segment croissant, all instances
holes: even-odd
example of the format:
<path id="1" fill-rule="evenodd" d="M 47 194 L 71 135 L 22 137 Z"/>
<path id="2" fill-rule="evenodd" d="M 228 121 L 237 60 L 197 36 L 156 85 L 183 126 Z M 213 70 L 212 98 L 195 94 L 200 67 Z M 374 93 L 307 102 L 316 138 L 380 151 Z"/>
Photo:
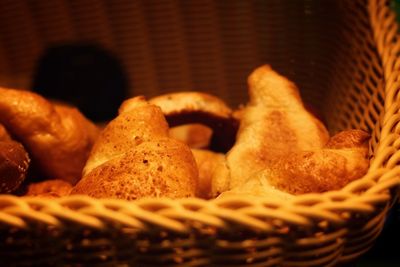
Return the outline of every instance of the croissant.
<path id="1" fill-rule="evenodd" d="M 28 154 L 23 146 L 19 142 L 12 140 L 9 134 L 4 127 L 0 123 L 0 193 L 10 193 L 16 190 L 22 183 L 25 179 L 27 175 L 30 159 Z"/>
<path id="2" fill-rule="evenodd" d="M 338 190 L 348 183 L 361 177 L 366 173 L 369 167 L 368 154 L 368 142 L 371 136 L 363 130 L 345 130 L 333 136 L 322 149 L 295 152 L 288 157 L 281 157 L 275 164 L 269 168 L 265 169 L 265 174 L 268 178 L 269 183 L 274 187 L 281 190 L 295 195 L 314 192 L 318 193 L 333 190 Z"/>
<path id="3" fill-rule="evenodd" d="M 26 148 L 34 161 L 38 165 L 40 170 L 46 177 L 51 178 L 57 177 L 73 184 L 80 179 L 82 170 L 94 141 L 97 137 L 99 132 L 96 126 L 82 115 L 76 108 L 63 105 L 56 105 L 35 93 L 27 91 L 0 88 L 0 121 L 12 135 L 16 137 Z"/>
<path id="4" fill-rule="evenodd" d="M 297 86 L 272 70 L 270 66 L 266 65 L 258 68 L 252 72 L 248 79 L 249 89 L 249 102 L 240 112 L 241 121 L 234 146 L 226 155 L 226 164 L 219 166 L 227 169 L 224 176 L 219 175 L 214 177 L 212 189 L 214 196 L 226 191 L 242 185 L 251 177 L 273 164 L 277 159 L 288 156 L 294 152 L 320 148 L 327 142 L 329 135 L 323 124 L 304 108 Z"/>
<path id="5" fill-rule="evenodd" d="M 183 143 L 168 136 L 168 125 L 160 108 L 145 101 L 144 97 L 134 97 L 123 102 L 119 110 L 119 115 L 107 125 L 100 135 L 93 148 L 84 169 L 82 178 L 73 189 L 71 194 L 84 194 L 98 198 L 117 198 L 131 200 L 146 197 L 162 197 L 179 198 L 195 196 L 197 188 L 198 171 L 195 160 L 188 146 Z"/>
<path id="6" fill-rule="evenodd" d="M 279 158 L 275 163 L 249 178 L 243 185 L 224 192 L 218 197 L 223 197 L 240 194 L 242 195 L 246 194 L 256 196 L 267 196 L 270 198 L 278 200 L 287 200 L 291 198 L 295 195 L 309 193 L 320 193 L 333 190 L 338 190 L 350 182 L 361 177 L 367 172 L 369 167 L 368 154 L 368 141 L 371 135 L 361 130 L 345 130 L 333 136 L 323 148 L 307 151 L 299 151 L 285 157 Z"/>
<path id="7" fill-rule="evenodd" d="M 225 152 L 229 150 L 235 142 L 235 138 L 238 126 L 239 123 L 232 110 L 226 105 L 224 101 L 217 97 L 206 93 L 198 92 L 180 92 L 161 95 L 150 99 L 149 102 L 160 107 L 162 110 L 170 126 L 172 127 L 185 124 L 196 123 L 202 124 L 207 126 L 213 130 L 209 146 L 211 150 L 219 152 Z"/>

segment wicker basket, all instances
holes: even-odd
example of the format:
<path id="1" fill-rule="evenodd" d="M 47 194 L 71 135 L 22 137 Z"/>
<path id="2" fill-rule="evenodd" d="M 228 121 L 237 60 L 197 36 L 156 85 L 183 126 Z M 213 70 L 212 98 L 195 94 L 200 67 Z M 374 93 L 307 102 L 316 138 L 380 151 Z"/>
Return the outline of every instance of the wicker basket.
<path id="1" fill-rule="evenodd" d="M 53 200 L 48 200 L 4 195 L 0 196 L 0 266 L 254 266 L 334 266 L 351 262 L 369 249 L 381 231 L 388 210 L 395 201 L 400 178 L 400 154 L 398 150 L 400 145 L 400 71 L 400 45 L 395 17 L 387 2 L 379 0 L 362 1 L 337 1 L 341 16 L 332 23 L 337 34 L 335 38 L 320 36 L 321 50 L 314 52 L 321 57 L 316 63 L 321 71 L 310 74 L 297 63 L 297 67 L 285 66 L 285 62 L 276 62 L 279 68 L 303 88 L 312 82 L 314 90 L 302 92 L 306 98 L 319 104 L 327 124 L 332 133 L 344 128 L 362 128 L 370 131 L 373 136 L 370 145 L 371 164 L 368 173 L 361 179 L 351 183 L 339 191 L 299 196 L 286 203 L 277 203 L 267 198 L 255 198 L 237 197 L 219 200 L 184 199 L 180 200 L 160 199 L 146 199 L 132 202 L 116 200 L 100 200 L 79 196 L 74 196 Z M 329 46 L 334 53 L 327 55 L 322 50 Z M 302 60 L 304 55 L 298 55 L 297 60 Z"/>

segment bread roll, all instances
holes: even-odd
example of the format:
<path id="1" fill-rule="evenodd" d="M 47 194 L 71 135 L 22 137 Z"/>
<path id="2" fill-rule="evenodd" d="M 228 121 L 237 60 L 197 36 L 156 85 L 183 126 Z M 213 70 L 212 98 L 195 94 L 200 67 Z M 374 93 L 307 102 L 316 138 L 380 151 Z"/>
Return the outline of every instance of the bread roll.
<path id="1" fill-rule="evenodd" d="M 361 130 L 347 130 L 339 133 L 331 138 L 324 148 L 315 150 L 295 152 L 287 157 L 282 157 L 271 167 L 265 169 L 264 173 L 271 185 L 281 190 L 295 195 L 314 192 L 319 193 L 332 190 L 338 190 L 350 182 L 363 176 L 367 171 L 369 167 L 368 154 L 368 142 L 371 135 Z"/>
<path id="2" fill-rule="evenodd" d="M 96 126 L 82 115 L 76 108 L 60 105 L 55 105 L 39 95 L 28 91 L 0 88 L 0 123 L 4 125 L 11 134 L 17 138 L 26 148 L 41 172 L 48 178 L 52 178 L 56 177 L 74 184 L 80 179 L 82 170 L 94 142 L 97 137 L 99 132 Z"/>
<path id="3" fill-rule="evenodd" d="M 229 150 L 235 142 L 235 138 L 238 126 L 238 122 L 237 118 L 233 116 L 233 112 L 224 101 L 217 97 L 209 94 L 198 92 L 180 92 L 161 95 L 149 100 L 149 102 L 160 107 L 162 110 L 167 120 L 170 127 L 194 123 L 202 124 L 207 126 L 212 129 L 212 134 L 209 146 L 210 150 L 218 152 L 225 152 Z"/>
<path id="4" fill-rule="evenodd" d="M 213 180 L 213 196 L 223 192 L 243 185 L 251 177 L 273 164 L 282 157 L 286 157 L 295 152 L 300 151 L 320 148 L 327 142 L 329 135 L 323 124 L 305 109 L 296 85 L 272 70 L 270 66 L 264 65 L 252 72 L 248 79 L 250 100 L 244 108 L 240 110 L 240 125 L 234 146 L 227 154 L 227 160 L 225 165 L 220 165 L 220 168 L 227 168 L 225 171 L 220 170 Z M 225 173 L 225 177 L 219 174 Z"/>
<path id="5" fill-rule="evenodd" d="M 159 197 L 182 198 L 195 196 L 198 176 L 197 166 L 189 147 L 183 143 L 168 136 L 168 125 L 159 107 L 150 104 L 142 97 L 136 97 L 125 101 L 121 106 L 118 116 L 108 124 L 99 137 L 93 148 L 84 170 L 84 176 L 72 190 L 72 194 L 84 194 L 98 198 L 117 198 L 131 200 L 147 197 Z"/>
<path id="6" fill-rule="evenodd" d="M 339 189 L 348 183 L 363 176 L 367 172 L 369 165 L 367 157 L 369 134 L 360 130 L 349 130 L 341 132 L 331 138 L 322 123 L 304 107 L 297 88 L 294 84 L 274 71 L 268 66 L 262 66 L 254 71 L 249 78 L 249 88 L 250 102 L 240 112 L 241 121 L 236 143 L 228 153 L 226 162 L 220 165 L 213 175 L 212 186 L 213 196 L 239 194 L 260 195 L 283 200 L 288 199 L 293 195 L 308 193 L 317 193 Z"/>

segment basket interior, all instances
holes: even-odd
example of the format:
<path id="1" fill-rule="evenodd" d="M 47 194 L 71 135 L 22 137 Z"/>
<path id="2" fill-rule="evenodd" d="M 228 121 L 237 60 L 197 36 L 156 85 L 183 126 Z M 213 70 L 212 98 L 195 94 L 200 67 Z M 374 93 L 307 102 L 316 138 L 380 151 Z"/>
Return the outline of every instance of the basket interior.
<path id="1" fill-rule="evenodd" d="M 109 49 L 121 59 L 130 82 L 129 95 L 143 94 L 149 97 L 163 93 L 174 91 L 195 90 L 213 93 L 221 97 L 234 107 L 247 101 L 247 77 L 251 71 L 261 64 L 269 63 L 278 71 L 298 84 L 305 102 L 323 118 L 331 131 L 353 127 L 372 130 L 382 109 L 383 98 L 382 87 L 382 68 L 374 44 L 367 8 L 367 1 L 337 1 L 333 0 L 317 1 L 263 0 L 241 1 L 119 1 L 115 3 L 99 0 L 73 2 L 61 0 L 55 3 L 31 1 L 1 1 L 0 10 L 4 17 L 0 27 L 1 38 L 0 47 L 0 82 L 7 86 L 30 89 L 37 61 L 47 48 L 64 43 L 94 43 Z"/>

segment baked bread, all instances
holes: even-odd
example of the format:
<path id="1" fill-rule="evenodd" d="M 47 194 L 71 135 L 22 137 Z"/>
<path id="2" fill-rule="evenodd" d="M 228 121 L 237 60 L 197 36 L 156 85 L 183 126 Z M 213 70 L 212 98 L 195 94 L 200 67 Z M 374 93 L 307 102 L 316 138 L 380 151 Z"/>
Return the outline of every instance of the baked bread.
<path id="1" fill-rule="evenodd" d="M 256 197 L 266 197 L 270 200 L 281 201 L 286 201 L 292 199 L 294 195 L 286 192 L 277 188 L 270 183 L 268 173 L 262 171 L 255 174 L 251 177 L 242 185 L 221 193 L 217 197 L 218 199 L 223 198 L 237 196 L 246 196 L 247 198 Z"/>
<path id="2" fill-rule="evenodd" d="M 0 141 L 7 141 L 12 140 L 11 136 L 10 135 L 6 129 L 1 123 L 0 125 Z"/>
<path id="3" fill-rule="evenodd" d="M 231 150 L 227 153 L 226 162 L 219 167 L 227 170 L 218 170 L 213 179 L 212 191 L 214 196 L 231 189 L 244 185 L 249 178 L 272 165 L 282 157 L 287 157 L 295 152 L 322 148 L 329 138 L 328 132 L 322 123 L 306 110 L 303 104 L 297 87 L 284 77 L 272 70 L 270 66 L 264 65 L 252 72 L 248 79 L 249 89 L 249 102 L 240 112 L 240 124 L 235 143 Z"/>
<path id="4" fill-rule="evenodd" d="M 73 189 L 71 194 L 84 194 L 98 198 L 117 198 L 131 200 L 147 197 L 159 197 L 182 198 L 195 196 L 198 176 L 197 166 L 189 147 L 183 143 L 168 136 L 168 125 L 160 108 L 150 104 L 142 97 L 134 97 L 123 102 L 119 110 L 119 115 L 107 125 L 100 135 L 93 148 L 84 169 L 83 177 Z"/>
<path id="5" fill-rule="evenodd" d="M 310 193 L 320 193 L 333 190 L 338 190 L 350 182 L 363 176 L 367 171 L 369 167 L 368 154 L 368 148 L 369 134 L 361 130 L 345 130 L 333 136 L 323 148 L 310 151 L 300 151 L 279 159 L 271 166 L 266 166 L 265 169 L 249 178 L 243 185 L 224 192 L 218 196 L 219 198 L 236 195 L 266 196 L 270 199 L 274 199 L 278 201 L 283 201 L 291 199 L 295 195 Z"/>
<path id="6" fill-rule="evenodd" d="M 209 148 L 214 151 L 219 152 L 225 152 L 229 150 L 235 142 L 235 138 L 239 122 L 233 115 L 233 111 L 226 105 L 224 101 L 217 97 L 209 94 L 198 92 L 179 92 L 177 93 L 173 93 L 161 95 L 150 99 L 149 102 L 160 107 L 162 110 L 167 120 L 170 127 L 194 123 L 204 124 L 213 130 L 210 142 Z"/>
<path id="7" fill-rule="evenodd" d="M 74 184 L 81 178 L 81 173 L 90 151 L 93 144 L 98 135 L 99 131 L 95 125 L 87 119 L 75 108 L 63 105 L 56 105 L 37 94 L 32 92 L 12 89 L 0 88 L 0 123 L 4 125 L 10 133 L 18 139 L 26 148 L 35 163 L 46 178 L 52 178 L 56 177 Z"/>
<path id="8" fill-rule="evenodd" d="M 212 129 L 204 125 L 196 123 L 181 125 L 170 128 L 169 133 L 170 137 L 181 141 L 188 145 L 190 148 L 199 149 L 206 149 L 210 147 L 211 137 L 213 133 Z"/>
<path id="9" fill-rule="evenodd" d="M 321 149 L 305 151 L 300 151 L 293 153 L 287 157 L 282 157 L 272 166 L 264 170 L 264 174 L 272 186 L 278 189 L 295 195 L 314 192 L 317 193 L 334 190 L 338 190 L 350 182 L 363 176 L 367 171 L 369 167 L 368 154 L 368 142 L 371 136 L 363 130 L 347 130 L 339 133 L 332 137 L 326 145 Z"/>
<path id="10" fill-rule="evenodd" d="M 260 195 L 281 200 L 290 199 L 292 195 L 304 194 L 313 192 L 317 193 L 339 189 L 348 183 L 363 176 L 368 171 L 369 163 L 367 156 L 368 148 L 369 134 L 361 130 L 348 130 L 341 132 L 330 138 L 327 131 L 321 122 L 305 108 L 295 85 L 275 72 L 268 66 L 262 66 L 254 71 L 249 78 L 249 86 L 250 102 L 240 112 L 241 122 L 236 142 L 232 149 L 228 152 L 226 162 L 222 163 L 213 174 L 212 187 L 213 197 L 223 193 L 220 197 L 238 194 Z"/>
<path id="11" fill-rule="evenodd" d="M 28 170 L 30 161 L 29 155 L 24 148 L 19 142 L 12 140 L 10 136 L 4 127 L 0 123 L 0 194 L 11 193 L 15 191 L 22 183 L 25 179 L 27 175 Z"/>
<path id="12" fill-rule="evenodd" d="M 69 183 L 63 180 L 57 179 L 53 179 L 55 180 L 48 180 L 40 182 L 34 183 L 29 184 L 26 196 L 31 196 L 47 198 L 56 198 L 60 197 L 67 196 L 69 195 L 72 189 L 72 185 Z"/>
<path id="13" fill-rule="evenodd" d="M 197 196 L 205 199 L 209 199 L 212 197 L 211 192 L 211 183 L 213 174 L 218 165 L 225 161 L 225 154 L 215 152 L 210 150 L 200 149 L 191 149 L 196 162 L 198 168 L 199 174 L 198 185 Z"/>

